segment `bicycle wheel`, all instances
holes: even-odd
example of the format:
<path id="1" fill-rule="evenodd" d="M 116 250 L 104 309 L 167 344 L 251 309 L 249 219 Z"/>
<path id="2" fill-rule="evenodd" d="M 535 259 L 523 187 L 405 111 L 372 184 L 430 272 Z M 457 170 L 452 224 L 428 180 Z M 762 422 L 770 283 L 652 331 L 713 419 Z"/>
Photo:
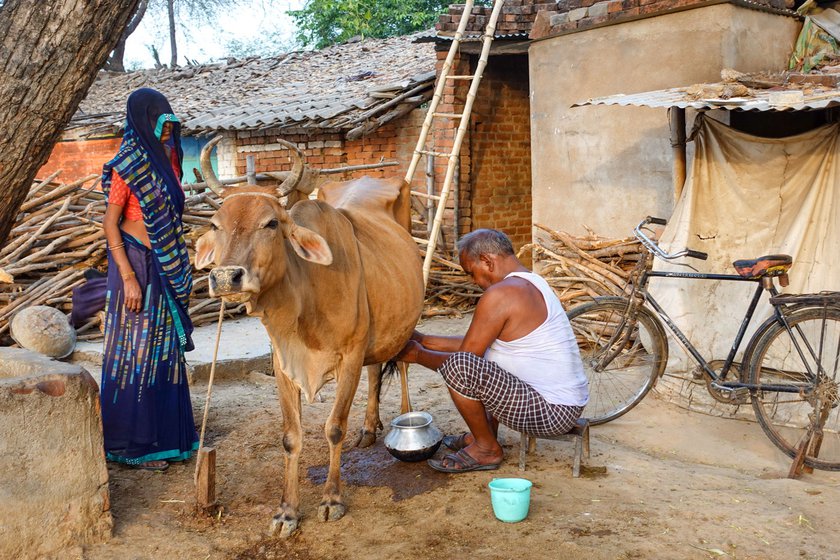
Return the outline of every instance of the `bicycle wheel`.
<path id="1" fill-rule="evenodd" d="M 602 424 L 615 419 L 626 413 L 644 398 L 664 370 L 667 360 L 667 342 L 664 331 L 659 321 L 651 312 L 644 308 L 639 309 L 635 323 L 630 331 L 624 316 L 627 308 L 627 300 L 619 297 L 604 297 L 575 307 L 567 313 L 577 340 L 585 372 L 588 378 L 590 398 L 583 414 L 593 425 Z"/>
<path id="2" fill-rule="evenodd" d="M 840 308 L 812 308 L 796 309 L 786 317 L 794 335 L 792 337 L 780 321 L 766 331 L 757 342 L 749 366 L 749 382 L 758 386 L 752 393 L 752 405 L 758 421 L 770 440 L 790 457 L 794 457 L 813 420 L 819 418 L 822 424 L 822 437 L 806 451 L 805 464 L 813 468 L 828 470 L 840 470 L 840 394 L 838 387 L 840 364 Z M 761 388 L 768 385 L 775 385 L 797 390 L 795 392 L 782 392 Z"/>

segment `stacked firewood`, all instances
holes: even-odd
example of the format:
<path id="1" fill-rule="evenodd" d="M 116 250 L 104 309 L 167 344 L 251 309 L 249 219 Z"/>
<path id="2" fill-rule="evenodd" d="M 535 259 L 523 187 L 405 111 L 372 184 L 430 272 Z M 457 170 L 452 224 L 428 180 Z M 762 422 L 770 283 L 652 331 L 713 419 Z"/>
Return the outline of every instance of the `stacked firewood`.
<path id="1" fill-rule="evenodd" d="M 92 175 L 69 184 L 57 184 L 54 175 L 34 184 L 30 190 L 7 240 L 0 253 L 0 343 L 7 342 L 9 323 L 14 314 L 27 306 L 48 305 L 69 312 L 71 307 L 72 290 L 85 282 L 85 273 L 88 269 L 107 270 L 106 240 L 101 226 L 106 205 L 103 194 L 97 188 L 98 176 Z M 219 206 L 219 201 L 211 192 L 187 196 L 183 218 L 188 247 L 191 252 L 197 239 L 209 226 L 210 219 Z M 209 297 L 206 271 L 194 271 L 194 287 L 191 299 L 190 315 L 196 325 L 215 321 L 218 316 L 220 301 Z M 98 337 L 101 319 L 98 315 L 77 330 L 81 339 Z M 244 304 L 225 309 L 229 317 L 244 314 Z"/>
<path id="2" fill-rule="evenodd" d="M 423 317 L 442 316 L 442 315 L 459 316 L 473 309 L 482 292 L 463 271 L 459 264 L 444 256 L 445 246 L 438 245 L 432 261 L 426 293 Z M 428 240 L 414 236 L 414 240 L 418 244 L 422 258 L 425 258 Z"/>
<path id="3" fill-rule="evenodd" d="M 538 231 L 534 243 L 524 246 L 520 251 L 520 256 L 527 251 L 533 251 L 534 268 L 552 286 L 566 309 L 595 297 L 606 295 L 623 295 L 625 285 L 633 269 L 640 261 L 643 249 L 636 238 L 610 239 L 595 235 L 591 230 L 584 236 L 573 236 L 567 233 L 555 231 L 541 224 L 533 224 Z"/>
<path id="4" fill-rule="evenodd" d="M 10 343 L 9 326 L 13 315 L 27 306 L 49 305 L 70 313 L 72 290 L 85 282 L 85 272 L 91 268 L 104 273 L 107 269 L 106 243 L 102 226 L 106 203 L 98 184 L 98 175 L 92 175 L 68 184 L 57 183 L 55 174 L 33 184 L 18 215 L 14 226 L 0 252 L 0 344 Z M 424 316 L 457 315 L 472 308 L 480 292 L 458 266 L 438 249 L 430 276 Z M 183 219 L 188 248 L 192 262 L 195 242 L 209 227 L 210 219 L 220 206 L 220 199 L 211 192 L 187 195 Z M 208 272 L 194 269 L 190 316 L 196 326 L 217 321 L 220 301 L 209 296 Z M 101 316 L 95 316 L 77 330 L 80 340 L 100 337 Z M 227 304 L 226 317 L 231 318 L 245 314 L 245 305 Z M 416 237 L 422 258 L 427 241 Z"/>

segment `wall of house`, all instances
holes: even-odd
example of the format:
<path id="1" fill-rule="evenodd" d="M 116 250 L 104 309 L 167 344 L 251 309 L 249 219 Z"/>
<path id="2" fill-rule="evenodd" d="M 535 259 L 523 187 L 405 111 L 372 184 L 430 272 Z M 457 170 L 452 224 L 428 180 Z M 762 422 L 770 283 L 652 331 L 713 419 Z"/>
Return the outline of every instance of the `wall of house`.
<path id="1" fill-rule="evenodd" d="M 622 93 L 634 93 L 720 80 L 720 69 L 731 68 L 744 72 L 784 69 L 800 25 L 796 19 L 726 4 L 720 4 L 561 35 L 533 43 L 530 49 L 531 121 L 533 179 L 533 221 L 574 233 L 584 233 L 584 224 L 604 236 L 625 237 L 644 215 L 669 216 L 674 204 L 671 149 L 666 109 L 607 106 L 570 107 L 589 98 Z"/>
<path id="2" fill-rule="evenodd" d="M 100 174 L 105 163 L 112 159 L 119 149 L 123 136 L 113 136 L 89 139 L 71 135 L 56 144 L 47 163 L 38 171 L 37 178 L 43 178 L 60 169 L 61 173 L 55 180 L 67 183 L 92 174 Z M 184 174 L 183 179 L 184 184 L 196 182 L 193 169 L 199 167 L 199 156 L 201 149 L 208 140 L 207 137 L 182 136 L 182 147 L 184 152 L 183 169 Z"/>
<path id="3" fill-rule="evenodd" d="M 473 110 L 471 134 L 471 228 L 475 229 L 488 227 L 503 230 L 511 239 L 516 249 L 532 241 L 531 222 L 532 211 L 531 198 L 531 150 L 529 118 L 530 114 L 528 64 L 527 55 L 493 57 L 485 70 Z"/>
<path id="4" fill-rule="evenodd" d="M 289 170 L 291 166 L 287 150 L 276 142 L 277 138 L 296 143 L 303 153 L 307 164 L 314 168 L 325 169 L 376 163 L 382 161 L 396 161 L 400 165 L 340 174 L 328 175 L 336 180 L 356 178 L 365 175 L 375 177 L 405 176 L 421 128 L 424 111 L 415 110 L 404 117 L 383 126 L 367 136 L 354 140 L 346 140 L 340 131 L 327 132 L 315 135 L 305 132 L 291 134 L 287 131 L 272 129 L 249 131 L 239 131 L 229 136 L 235 139 L 235 144 L 229 141 L 222 144 L 219 160 L 220 177 L 240 176 L 246 173 L 246 157 L 254 154 L 256 172 Z M 413 188 L 424 184 L 423 173 L 418 171 L 413 182 Z"/>
<path id="5" fill-rule="evenodd" d="M 60 175 L 55 179 L 61 182 L 68 183 L 91 174 L 100 174 L 104 163 L 110 160 L 118 151 L 121 141 L 121 135 L 103 138 L 84 140 L 63 140 L 57 143 L 52 152 L 48 161 L 39 171 L 36 177 L 40 179 L 48 176 L 56 171 L 61 170 Z"/>
<path id="6" fill-rule="evenodd" d="M 527 55 L 491 56 L 485 69 L 473 107 L 467 132 L 461 146 L 457 174 L 451 189 L 457 190 L 458 237 L 478 228 L 493 228 L 505 231 L 511 239 L 516 250 L 531 240 L 531 162 L 529 116 L 530 112 Z M 469 80 L 451 80 L 445 85 L 438 113 L 462 113 L 470 86 Z M 452 150 L 458 127 L 458 119 L 441 117 L 435 120 L 433 139 L 428 146 L 436 152 L 445 153 Z M 477 56 L 464 55 L 456 57 L 449 75 L 472 75 L 479 60 Z M 444 239 L 450 247 L 454 239 L 455 197 L 453 192 L 444 215 Z M 435 160 L 435 175 L 436 193 L 443 186 L 448 165 L 448 158 L 438 156 Z M 438 51 L 438 76 L 448 52 Z"/>

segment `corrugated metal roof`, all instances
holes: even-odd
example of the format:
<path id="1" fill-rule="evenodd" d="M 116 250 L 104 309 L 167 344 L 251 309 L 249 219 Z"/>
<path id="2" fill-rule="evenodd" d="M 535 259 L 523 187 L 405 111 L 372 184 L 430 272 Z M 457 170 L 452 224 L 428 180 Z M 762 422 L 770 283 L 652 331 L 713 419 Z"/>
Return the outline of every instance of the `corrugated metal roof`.
<path id="1" fill-rule="evenodd" d="M 83 101 L 68 128 L 117 125 L 123 121 L 126 98 L 138 87 L 151 87 L 164 93 L 181 120 L 185 133 L 202 133 L 211 131 L 274 128 L 357 130 L 363 125 L 367 131 L 375 129 L 377 118 L 395 109 L 416 106 L 431 98 L 434 86 L 436 58 L 433 45 L 415 43 L 419 34 L 385 39 L 371 39 L 337 45 L 320 50 L 295 52 L 267 58 L 253 58 L 196 66 L 122 73 L 101 73 Z"/>
<path id="2" fill-rule="evenodd" d="M 840 89 L 821 88 L 805 89 L 770 90 L 752 89 L 749 96 L 726 99 L 712 98 L 697 98 L 695 94 L 684 87 L 660 90 L 634 94 L 619 94 L 591 99 L 576 103 L 572 107 L 591 105 L 609 105 L 653 107 L 666 108 L 670 107 L 691 108 L 699 110 L 720 109 L 743 111 L 795 111 L 823 109 L 840 105 Z"/>

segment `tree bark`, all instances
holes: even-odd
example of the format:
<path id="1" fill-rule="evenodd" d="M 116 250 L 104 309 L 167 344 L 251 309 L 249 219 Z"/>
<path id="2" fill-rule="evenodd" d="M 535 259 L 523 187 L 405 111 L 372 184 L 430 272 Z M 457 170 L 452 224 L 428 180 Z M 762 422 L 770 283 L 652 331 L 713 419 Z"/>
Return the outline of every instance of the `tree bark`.
<path id="1" fill-rule="evenodd" d="M 105 65 L 105 70 L 116 72 L 125 72 L 124 59 L 126 41 L 130 35 L 134 33 L 142 20 L 148 6 L 148 0 L 139 0 L 137 7 L 124 31 L 121 35 L 118 42 Z"/>
<path id="2" fill-rule="evenodd" d="M 139 0 L 6 0 L 0 12 L 0 130 L 0 248 L 4 244 L 19 209 L 38 170 L 47 160 L 55 144 L 94 80 L 99 69 L 115 46 Z"/>
<path id="3" fill-rule="evenodd" d="M 174 9 L 174 0 L 167 0 L 167 5 L 169 22 L 170 44 L 171 49 L 170 68 L 177 68 L 177 56 L 176 33 L 176 25 Z"/>

